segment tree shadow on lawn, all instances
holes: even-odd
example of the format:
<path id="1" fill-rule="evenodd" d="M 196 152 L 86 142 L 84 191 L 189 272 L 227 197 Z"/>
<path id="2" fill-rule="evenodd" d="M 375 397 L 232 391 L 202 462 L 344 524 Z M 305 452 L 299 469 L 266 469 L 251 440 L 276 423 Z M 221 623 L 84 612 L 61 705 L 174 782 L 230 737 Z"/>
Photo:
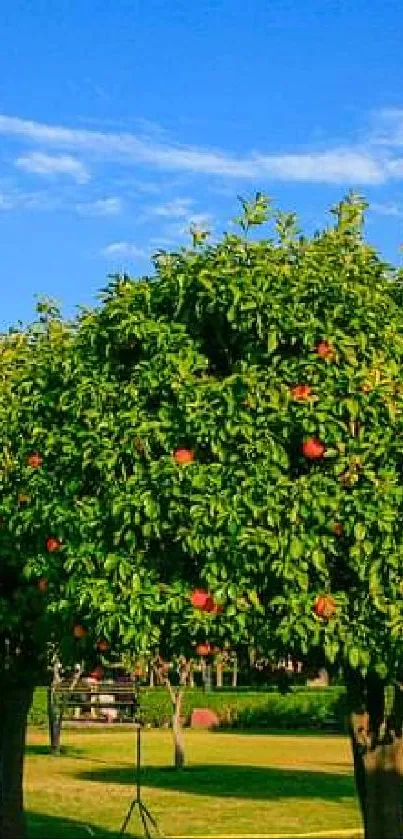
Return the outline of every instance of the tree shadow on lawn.
<path id="1" fill-rule="evenodd" d="M 29 756 L 33 755 L 34 756 L 42 755 L 51 756 L 51 750 L 49 745 L 41 744 L 27 744 L 25 748 L 25 755 Z M 77 758 L 82 756 L 86 751 L 82 748 L 76 747 L 68 745 L 68 746 L 61 745 L 59 755 L 52 755 L 55 757 L 66 757 Z"/>
<path id="2" fill-rule="evenodd" d="M 179 772 L 171 767 L 145 767 L 141 772 L 141 784 L 145 787 L 216 797 L 231 797 L 255 800 L 265 800 L 285 798 L 313 798 L 334 801 L 339 801 L 346 798 L 355 798 L 355 790 L 353 778 L 348 775 L 296 769 L 271 768 L 241 765 L 236 766 L 214 764 L 189 766 Z M 76 777 L 97 783 L 108 784 L 134 784 L 134 768 L 122 767 L 111 767 L 107 769 L 102 769 L 77 773 Z"/>
<path id="3" fill-rule="evenodd" d="M 118 831 L 114 832 L 109 831 L 84 822 L 75 821 L 46 814 L 40 813 L 33 813 L 27 812 L 28 835 L 29 839 L 91 839 L 91 836 L 97 839 L 117 839 L 118 835 Z"/>

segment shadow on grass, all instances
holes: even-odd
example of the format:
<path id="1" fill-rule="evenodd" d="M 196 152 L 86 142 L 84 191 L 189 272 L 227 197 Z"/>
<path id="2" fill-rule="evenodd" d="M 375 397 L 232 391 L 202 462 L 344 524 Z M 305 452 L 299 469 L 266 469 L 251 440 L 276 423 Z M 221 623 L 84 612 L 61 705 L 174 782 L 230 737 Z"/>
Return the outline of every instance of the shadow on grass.
<path id="1" fill-rule="evenodd" d="M 300 728 L 293 729 L 269 727 L 243 728 L 232 727 L 223 724 L 211 729 L 211 733 L 226 734 L 230 734 L 234 736 L 242 735 L 247 736 L 273 736 L 299 738 L 309 738 L 344 737 L 348 736 L 348 732 L 340 728 L 330 727 L 328 729 Z"/>
<path id="2" fill-rule="evenodd" d="M 91 839 L 91 836 L 97 839 L 117 839 L 118 832 L 111 832 L 86 823 L 40 813 L 32 813 L 28 812 L 27 816 L 28 834 L 29 839 Z"/>
<path id="3" fill-rule="evenodd" d="M 242 765 L 237 766 L 221 765 L 196 765 L 188 767 L 181 771 L 176 771 L 172 768 L 146 767 L 141 772 L 141 782 L 144 787 L 176 791 L 186 793 L 217 797 L 232 797 L 254 800 L 270 800 L 286 798 L 310 798 L 334 801 L 355 797 L 354 779 L 347 775 L 296 769 L 270 768 Z M 112 767 L 108 769 L 82 772 L 75 774 L 78 778 L 103 784 L 133 784 L 134 769 L 126 767 Z"/>
<path id="4" fill-rule="evenodd" d="M 25 748 L 25 754 L 35 756 L 42 755 L 51 756 L 50 746 L 42 744 L 28 744 Z M 55 758 L 60 757 L 66 757 L 77 758 L 82 756 L 84 752 L 84 749 L 78 747 L 61 745 L 59 755 L 54 755 Z"/>

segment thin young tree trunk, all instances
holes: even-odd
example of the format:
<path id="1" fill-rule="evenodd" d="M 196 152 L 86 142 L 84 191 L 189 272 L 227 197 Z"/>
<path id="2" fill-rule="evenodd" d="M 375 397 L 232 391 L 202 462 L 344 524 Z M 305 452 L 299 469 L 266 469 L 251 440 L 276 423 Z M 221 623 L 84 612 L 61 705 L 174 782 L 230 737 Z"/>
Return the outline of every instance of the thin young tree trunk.
<path id="1" fill-rule="evenodd" d="M 183 733 L 181 718 L 182 703 L 184 691 L 184 686 L 181 686 L 175 689 L 167 679 L 167 685 L 170 695 L 173 709 L 172 718 L 172 727 L 174 743 L 174 765 L 175 769 L 182 769 L 185 764 L 185 755 Z"/>
<path id="2" fill-rule="evenodd" d="M 403 692 L 399 687 L 395 687 L 395 694 L 389 709 L 385 705 L 385 687 L 379 679 L 372 678 L 354 687 L 361 687 L 361 691 L 354 690 L 350 683 L 348 694 L 350 705 L 350 730 L 357 792 L 362 814 L 366 839 L 403 839 L 403 740 L 402 733 L 403 711 Z"/>
<path id="3" fill-rule="evenodd" d="M 223 663 L 222 658 L 218 658 L 216 661 L 216 687 L 219 689 L 223 687 Z"/>
<path id="4" fill-rule="evenodd" d="M 212 690 L 212 665 L 210 661 L 209 660 L 206 664 L 204 674 L 204 688 L 205 692 L 211 692 Z"/>
<path id="5" fill-rule="evenodd" d="M 238 661 L 237 656 L 235 653 L 233 659 L 232 681 L 232 687 L 235 688 L 237 687 L 238 669 Z"/>
<path id="6" fill-rule="evenodd" d="M 2 684 L 0 688 L 0 839 L 26 839 L 26 828 L 23 804 L 23 772 L 27 719 L 33 696 L 33 686 L 12 687 Z"/>

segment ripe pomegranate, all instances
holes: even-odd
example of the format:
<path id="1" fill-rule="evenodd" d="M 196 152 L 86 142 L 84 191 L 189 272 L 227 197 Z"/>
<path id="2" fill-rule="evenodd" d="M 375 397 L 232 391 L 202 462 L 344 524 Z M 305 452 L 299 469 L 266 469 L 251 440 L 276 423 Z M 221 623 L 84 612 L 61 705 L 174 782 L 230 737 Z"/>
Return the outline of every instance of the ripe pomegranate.
<path id="1" fill-rule="evenodd" d="M 321 358 L 327 358 L 331 357 L 334 353 L 333 348 L 329 342 L 322 340 L 316 345 L 315 351 L 319 356 Z"/>
<path id="2" fill-rule="evenodd" d="M 336 535 L 340 537 L 343 536 L 343 532 L 344 533 L 342 524 L 339 522 L 337 522 L 332 525 L 332 532 Z"/>
<path id="3" fill-rule="evenodd" d="M 334 616 L 336 609 L 336 604 L 334 598 L 329 595 L 319 595 L 316 599 L 314 605 L 314 611 L 317 616 L 323 619 L 328 619 Z"/>
<path id="4" fill-rule="evenodd" d="M 75 625 L 73 629 L 73 633 L 74 637 L 78 639 L 82 639 L 87 633 L 86 629 L 80 624 L 76 625 Z"/>
<path id="5" fill-rule="evenodd" d="M 54 552 L 58 550 L 61 546 L 61 541 L 58 539 L 54 537 L 49 537 L 46 542 L 46 547 L 48 552 Z"/>
<path id="6" fill-rule="evenodd" d="M 37 468 L 41 466 L 43 462 L 43 457 L 38 453 L 33 453 L 28 457 L 27 462 L 28 465 L 33 468 Z"/>
<path id="7" fill-rule="evenodd" d="M 305 384 L 300 384 L 291 388 L 291 394 L 294 399 L 298 401 L 304 401 L 308 399 L 312 394 L 312 389 L 309 385 Z"/>
<path id="8" fill-rule="evenodd" d="M 207 599 L 204 607 L 204 611 L 208 613 L 215 613 L 217 610 L 217 604 L 216 604 L 214 599 L 210 594 Z"/>
<path id="9" fill-rule="evenodd" d="M 325 444 L 321 442 L 318 438 L 309 438 L 302 444 L 302 452 L 306 458 L 312 460 L 319 459 L 323 458 L 326 448 Z"/>
<path id="10" fill-rule="evenodd" d="M 207 602 L 211 598 L 208 592 L 204 590 L 197 589 L 192 592 L 191 599 L 192 605 L 196 608 L 204 610 Z"/>
<path id="11" fill-rule="evenodd" d="M 97 642 L 97 647 L 101 652 L 105 652 L 108 650 L 109 646 L 108 642 L 106 640 L 102 639 Z"/>
<path id="12" fill-rule="evenodd" d="M 44 593 L 47 591 L 48 585 L 48 581 L 46 578 L 42 577 L 37 582 L 37 587 L 40 592 Z"/>
<path id="13" fill-rule="evenodd" d="M 173 454 L 175 461 L 178 465 L 186 465 L 194 461 L 195 457 L 193 450 L 182 448 L 178 448 L 180 449 L 175 450 L 174 454 Z"/>
<path id="14" fill-rule="evenodd" d="M 196 608 L 208 613 L 221 613 L 223 610 L 221 605 L 217 604 L 213 596 L 208 592 L 204 590 L 197 589 L 192 592 L 191 599 L 192 605 Z"/>
<path id="15" fill-rule="evenodd" d="M 206 656 L 210 654 L 211 650 L 211 645 L 207 643 L 203 644 L 201 644 L 197 645 L 196 650 L 197 654 L 201 656 Z"/>

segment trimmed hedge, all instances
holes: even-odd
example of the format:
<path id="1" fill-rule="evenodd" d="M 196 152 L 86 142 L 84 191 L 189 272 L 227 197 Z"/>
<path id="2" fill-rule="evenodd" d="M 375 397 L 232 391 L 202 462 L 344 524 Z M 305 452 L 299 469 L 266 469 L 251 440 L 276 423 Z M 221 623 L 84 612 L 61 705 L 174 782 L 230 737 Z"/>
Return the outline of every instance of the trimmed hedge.
<path id="1" fill-rule="evenodd" d="M 245 691 L 223 691 L 215 690 L 207 693 L 199 689 L 185 689 L 182 711 L 184 723 L 189 724 L 193 709 L 199 707 L 209 708 L 216 713 L 220 721 L 220 727 L 228 729 L 310 729 L 340 732 L 345 731 L 345 712 L 344 689 L 340 687 L 299 689 L 286 694 Z M 171 705 L 167 688 L 143 688 L 140 693 L 141 717 L 145 724 L 152 727 L 161 727 L 170 725 Z M 29 718 L 29 724 L 47 726 L 46 688 L 37 688 Z"/>

